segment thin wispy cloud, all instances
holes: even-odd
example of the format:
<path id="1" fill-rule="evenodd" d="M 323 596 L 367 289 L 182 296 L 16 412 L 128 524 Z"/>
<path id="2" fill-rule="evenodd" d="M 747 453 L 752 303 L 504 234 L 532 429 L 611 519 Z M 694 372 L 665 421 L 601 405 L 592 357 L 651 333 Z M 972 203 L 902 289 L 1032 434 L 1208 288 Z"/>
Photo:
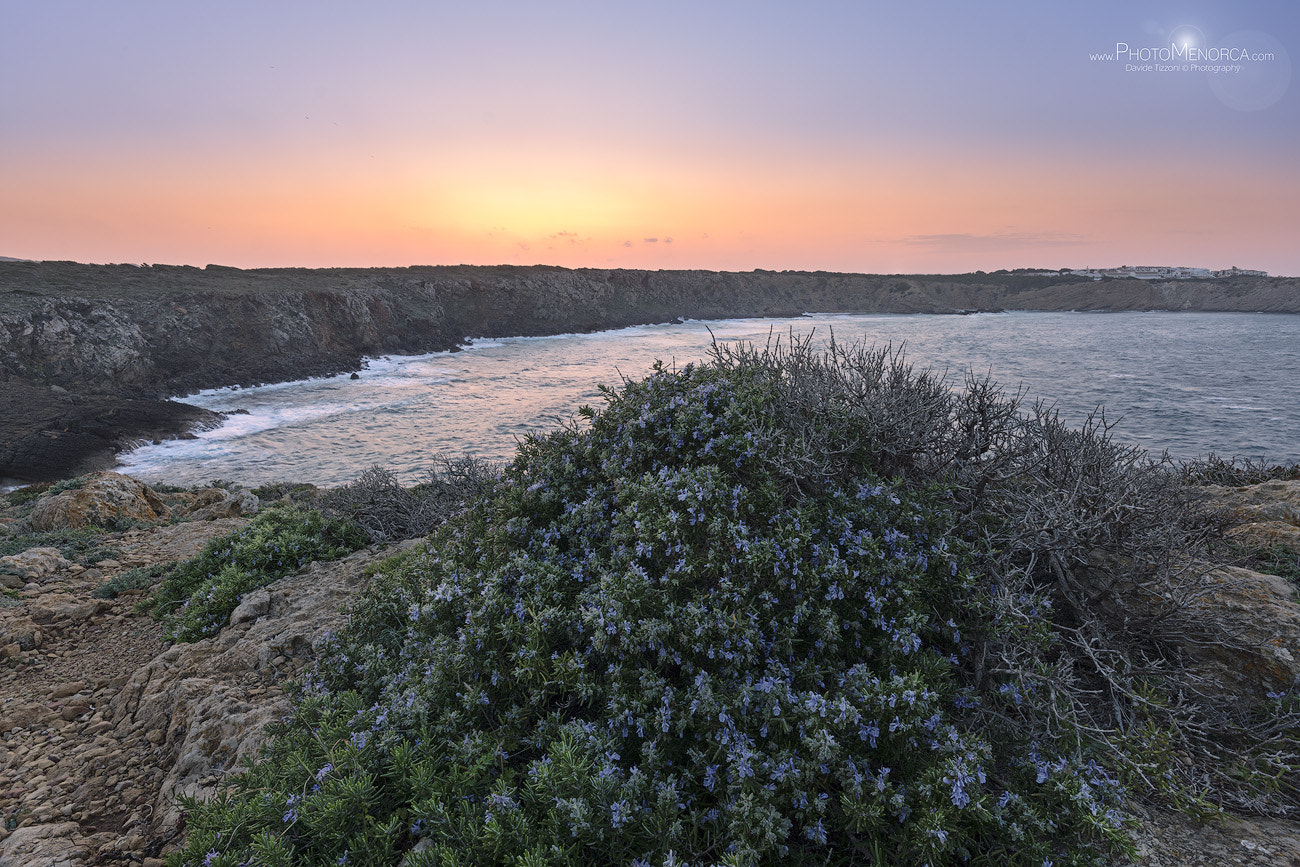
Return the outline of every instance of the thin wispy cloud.
<path id="1" fill-rule="evenodd" d="M 1077 246 L 1091 243 L 1091 239 L 1082 235 L 1071 233 L 1031 232 L 998 232 L 988 234 L 960 233 L 925 234 L 908 236 L 902 239 L 903 243 L 916 246 L 982 251 L 1031 246 L 1053 247 L 1060 246 Z"/>

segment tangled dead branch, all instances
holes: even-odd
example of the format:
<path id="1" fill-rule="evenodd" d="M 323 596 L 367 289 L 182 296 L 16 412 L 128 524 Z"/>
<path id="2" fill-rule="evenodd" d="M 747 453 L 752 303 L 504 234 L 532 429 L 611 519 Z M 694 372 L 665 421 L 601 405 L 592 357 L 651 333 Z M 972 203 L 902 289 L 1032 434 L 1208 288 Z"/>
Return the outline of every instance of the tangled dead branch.
<path id="1" fill-rule="evenodd" d="M 963 388 L 950 387 L 947 376 L 907 365 L 902 347 L 872 348 L 831 342 L 823 352 L 808 337 L 770 340 L 766 346 L 714 344 L 713 364 L 750 371 L 781 396 L 782 423 L 755 427 L 760 435 L 793 437 L 781 468 L 792 494 L 843 481 L 863 464 L 918 486 L 940 484 L 952 491 L 967 537 L 981 542 L 990 600 L 997 618 L 1028 623 L 1047 621 L 1056 636 L 1057 657 L 1043 660 L 1035 643 L 1010 641 L 1005 630 L 976 657 L 989 672 L 1014 673 L 1025 688 L 1063 700 L 1043 703 L 1047 713 L 1017 725 L 1087 733 L 1152 794 L 1177 790 L 1190 800 L 1270 814 L 1290 814 L 1300 806 L 1293 770 L 1300 766 L 1300 713 L 1258 697 L 1233 693 L 1196 663 L 1209 651 L 1246 651 L 1245 639 L 1233 632 L 1203 600 L 1224 589 L 1211 543 L 1223 530 L 1218 518 L 1188 491 L 1193 472 L 1111 439 L 1112 425 L 1100 409 L 1074 429 L 1042 402 L 1025 407 L 1023 392 L 1008 394 L 989 377 L 966 373 Z M 1203 468 L 1217 479 L 1232 469 L 1220 460 Z"/>
<path id="2" fill-rule="evenodd" d="M 493 477 L 492 468 L 485 462 L 469 457 L 452 458 L 440 456 L 436 467 L 428 472 L 421 483 L 409 488 L 403 486 L 392 472 L 378 466 L 372 467 L 354 481 L 330 492 L 325 496 L 324 505 L 329 509 L 354 521 L 364 529 L 373 542 L 391 541 L 426 535 L 468 500 L 483 492 Z"/>

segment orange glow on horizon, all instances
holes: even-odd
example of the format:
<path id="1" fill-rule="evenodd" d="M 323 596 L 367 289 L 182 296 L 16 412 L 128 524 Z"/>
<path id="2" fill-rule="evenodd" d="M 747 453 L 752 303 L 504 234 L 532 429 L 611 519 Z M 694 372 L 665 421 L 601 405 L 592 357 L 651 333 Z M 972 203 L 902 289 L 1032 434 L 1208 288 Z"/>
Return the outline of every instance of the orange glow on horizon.
<path id="1" fill-rule="evenodd" d="M 1300 184 L 1243 164 L 1187 192 L 1186 181 L 1196 167 L 1168 162 L 1080 163 L 1065 173 L 1058 162 L 1018 154 L 986 155 L 962 165 L 895 151 L 833 155 L 819 163 L 786 165 L 765 154 L 701 155 L 691 163 L 620 153 L 565 153 L 559 148 L 512 159 L 506 149 L 475 154 L 430 152 L 381 164 L 345 153 L 258 163 L 216 159 L 196 176 L 187 162 L 118 158 L 110 172 L 102 165 L 48 164 L 10 182 L 0 228 L 8 246 L 0 254 L 37 258 L 272 266 L 451 264 L 552 264 L 570 267 L 700 268 L 726 270 L 761 268 L 885 272 L 943 272 L 1137 263 L 1280 268 L 1265 260 L 1271 251 L 1290 249 L 1284 228 L 1293 224 Z M 1249 227 L 1250 243 L 1216 250 L 1219 203 L 1234 196 L 1250 200 L 1250 213 L 1232 216 L 1237 235 Z"/>

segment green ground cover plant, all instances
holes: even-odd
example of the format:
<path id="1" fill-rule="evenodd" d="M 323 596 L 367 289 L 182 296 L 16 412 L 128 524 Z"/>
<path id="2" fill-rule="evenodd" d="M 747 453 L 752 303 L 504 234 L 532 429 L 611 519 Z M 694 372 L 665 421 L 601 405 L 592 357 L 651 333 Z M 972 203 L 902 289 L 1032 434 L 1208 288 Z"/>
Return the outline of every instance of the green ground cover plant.
<path id="1" fill-rule="evenodd" d="M 1226 552 L 1238 564 L 1255 571 L 1276 575 L 1291 581 L 1300 591 L 1300 553 L 1281 545 L 1268 546 L 1234 541 L 1226 545 Z"/>
<path id="2" fill-rule="evenodd" d="M 49 483 L 41 483 L 17 488 L 5 494 L 6 503 L 11 506 L 21 506 L 33 503 L 51 487 Z"/>
<path id="3" fill-rule="evenodd" d="M 106 542 L 105 537 L 108 531 L 100 528 L 85 528 L 21 533 L 0 538 L 0 557 L 20 553 L 34 547 L 55 547 L 66 560 L 88 567 L 101 560 L 121 557 L 121 550 Z"/>
<path id="4" fill-rule="evenodd" d="M 448 865 L 1103 864 L 1126 847 L 1126 807 L 1139 798 L 1203 808 L 1211 798 L 1263 812 L 1286 812 L 1300 794 L 1275 780 L 1296 770 L 1294 700 L 1264 695 L 1253 715 L 1227 703 L 1180 664 L 1172 636 L 1226 640 L 1179 602 L 1199 589 L 1187 557 L 1203 549 L 1207 525 L 1173 472 L 1111 442 L 1103 417 L 1073 431 L 1040 405 L 1026 410 L 987 380 L 969 378 L 963 391 L 883 350 L 793 343 L 766 347 L 717 347 L 712 361 L 605 390 L 605 405 L 550 436 L 525 440 L 515 461 L 471 505 L 440 524 L 424 547 L 385 564 L 260 757 L 207 804 L 188 801 L 188 840 L 171 865 L 408 864 Z M 1111 601 L 1126 594 L 1161 602 L 1126 612 Z"/>
<path id="5" fill-rule="evenodd" d="M 148 566 L 131 568 L 110 579 L 103 582 L 91 592 L 93 598 L 113 599 L 125 591 L 134 590 L 148 590 L 163 576 L 176 567 L 176 562 L 165 562 Z"/>
<path id="6" fill-rule="evenodd" d="M 165 626 L 165 636 L 171 641 L 192 642 L 215 634 L 223 627 L 245 593 L 269 583 L 313 561 L 332 560 L 365 546 L 367 540 L 363 531 L 352 522 L 320 512 L 286 505 L 265 509 L 242 528 L 209 542 L 197 557 L 171 570 L 145 605 Z"/>

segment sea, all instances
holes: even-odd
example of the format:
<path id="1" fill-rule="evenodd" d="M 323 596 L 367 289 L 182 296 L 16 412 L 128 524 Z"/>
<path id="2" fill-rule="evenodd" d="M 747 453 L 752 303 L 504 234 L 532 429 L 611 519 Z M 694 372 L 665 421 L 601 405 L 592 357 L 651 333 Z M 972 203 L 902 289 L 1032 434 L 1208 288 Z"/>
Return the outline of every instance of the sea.
<path id="1" fill-rule="evenodd" d="M 555 431 L 584 405 L 601 405 L 599 387 L 645 376 L 656 360 L 679 367 L 708 358 L 713 341 L 754 343 L 805 338 L 900 348 L 911 365 L 946 374 L 952 388 L 962 388 L 967 371 L 990 376 L 1007 391 L 1054 405 L 1064 420 L 1076 425 L 1101 408 L 1116 440 L 1177 459 L 1203 458 L 1209 454 L 1274 462 L 1300 461 L 1300 316 L 1286 314 L 1009 312 L 966 315 L 862 315 L 810 314 L 794 318 L 690 321 L 584 334 L 475 340 L 461 351 L 369 358 L 355 380 L 350 374 L 247 388 L 210 389 L 176 399 L 231 415 L 224 424 L 193 439 L 165 441 L 121 455 L 119 471 L 150 481 L 189 486 L 219 480 L 253 486 L 278 481 L 335 486 L 351 481 L 373 465 L 386 468 L 408 483 L 419 480 L 445 456 L 471 455 L 498 464 L 511 461 L 521 438 Z"/>

